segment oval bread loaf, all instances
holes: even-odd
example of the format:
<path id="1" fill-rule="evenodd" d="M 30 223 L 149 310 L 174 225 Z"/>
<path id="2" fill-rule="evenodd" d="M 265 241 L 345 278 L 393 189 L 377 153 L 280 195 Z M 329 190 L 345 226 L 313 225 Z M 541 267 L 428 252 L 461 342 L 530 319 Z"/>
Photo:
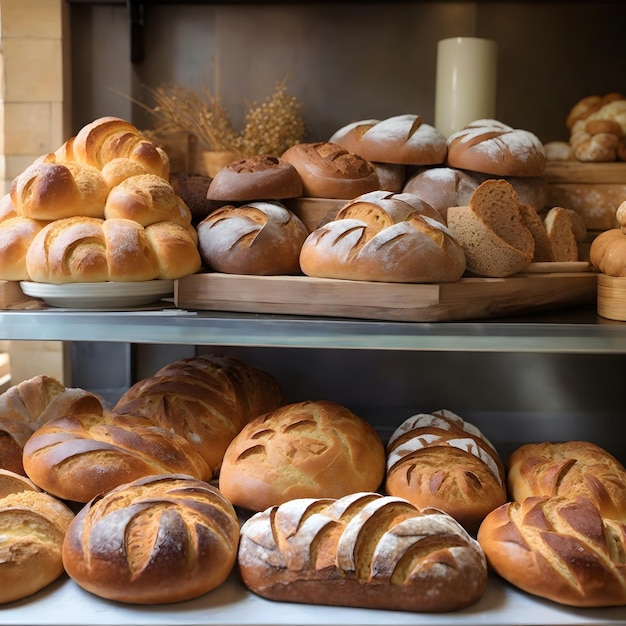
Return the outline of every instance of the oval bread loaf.
<path id="1" fill-rule="evenodd" d="M 121 602 L 137 604 L 162 604 L 192 599 L 215 589 L 228 577 L 235 563 L 239 536 L 239 525 L 233 506 L 211 485 L 184 475 L 164 475 L 147 477 L 119 487 L 85 505 L 78 513 L 68 529 L 63 546 L 63 563 L 68 574 L 79 586 L 100 597 Z"/>
<path id="2" fill-rule="evenodd" d="M 510 583 L 527 592 L 565 605 L 585 607 L 621 606 L 626 604 L 626 566 L 623 555 L 626 551 L 626 524 L 603 517 L 590 500 L 582 497 L 557 497 L 530 497 L 520 502 L 509 502 L 490 513 L 483 522 L 478 533 L 478 540 L 492 569 Z"/>
<path id="3" fill-rule="evenodd" d="M 254 592 L 271 600 L 381 609 L 428 612 L 451 611 L 472 605 L 483 596 L 487 582 L 487 568 L 483 551 L 475 540 L 450 516 L 435 510 L 420 510 L 405 500 L 375 493 L 356 493 L 337 499 L 296 499 L 256 514 L 242 525 L 238 559 L 239 569 L 244 583 Z"/>
<path id="4" fill-rule="evenodd" d="M 371 425 L 345 407 L 331 401 L 305 401 L 286 405 L 260 416 L 249 422 L 233 440 L 226 451 L 219 479 L 220 490 L 235 505 L 255 512 L 299 497 L 340 497 L 356 491 L 374 491 L 381 485 L 384 475 L 385 453 L 381 439 Z"/>

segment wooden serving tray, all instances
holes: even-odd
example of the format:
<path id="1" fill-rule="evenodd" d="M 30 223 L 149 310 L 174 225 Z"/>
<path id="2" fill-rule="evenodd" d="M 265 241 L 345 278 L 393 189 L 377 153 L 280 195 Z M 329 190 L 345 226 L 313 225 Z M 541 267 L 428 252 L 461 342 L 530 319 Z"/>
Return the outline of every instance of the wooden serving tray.
<path id="1" fill-rule="evenodd" d="M 597 275 L 591 271 L 571 272 L 526 273 L 504 278 L 465 278 L 453 283 L 426 284 L 383 283 L 316 278 L 304 276 L 254 276 L 217 273 L 199 273 L 175 281 L 175 305 L 182 309 L 337 317 L 398 321 L 446 321 L 501 317 L 507 315 L 596 303 Z"/>

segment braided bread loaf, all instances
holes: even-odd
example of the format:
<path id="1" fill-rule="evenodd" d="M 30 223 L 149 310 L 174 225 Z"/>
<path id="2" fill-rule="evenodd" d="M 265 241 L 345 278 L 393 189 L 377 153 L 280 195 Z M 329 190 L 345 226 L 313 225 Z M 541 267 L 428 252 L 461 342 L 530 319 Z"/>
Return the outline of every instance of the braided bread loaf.
<path id="1" fill-rule="evenodd" d="M 238 555 L 239 569 L 244 583 L 254 592 L 272 600 L 408 611 L 452 611 L 478 602 L 487 585 L 487 568 L 484 555 L 478 543 L 450 516 L 435 510 L 420 510 L 406 500 L 372 493 L 357 493 L 338 499 L 296 499 L 256 514 L 243 524 Z"/>
<path id="2" fill-rule="evenodd" d="M 239 524 L 233 507 L 215 488 L 204 482 L 182 475 L 164 475 L 147 477 L 119 487 L 84 506 L 69 527 L 63 545 L 63 564 L 70 577 L 79 585 L 95 595 L 120 602 L 146 604 L 177 602 L 197 597 L 219 586 L 229 575 L 235 562 L 239 535 Z"/>
<path id="3" fill-rule="evenodd" d="M 528 497 L 521 502 L 509 502 L 490 513 L 483 522 L 478 533 L 478 540 L 486 555 L 489 565 L 507 581 L 529 593 L 563 604 L 581 607 L 620 606 L 626 604 L 626 525 L 602 515 L 589 499 L 582 497 Z"/>

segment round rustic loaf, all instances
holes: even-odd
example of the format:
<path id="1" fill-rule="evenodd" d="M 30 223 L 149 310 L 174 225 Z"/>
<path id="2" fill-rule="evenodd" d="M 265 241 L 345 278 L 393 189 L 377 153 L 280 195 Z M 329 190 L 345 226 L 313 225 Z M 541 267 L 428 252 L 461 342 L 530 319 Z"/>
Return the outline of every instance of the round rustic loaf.
<path id="1" fill-rule="evenodd" d="M 61 576 L 64 572 L 62 560 L 62 546 L 65 534 L 74 516 L 69 507 L 50 495 L 42 492 L 30 480 L 9 471 L 0 469 L 0 532 L 2 552 L 0 572 L 0 604 L 12 602 L 29 596 L 43 589 Z"/>
<path id="2" fill-rule="evenodd" d="M 99 494 L 109 491 L 118 486 L 145 476 L 168 473 L 183 473 L 205 481 L 211 478 L 211 471 L 204 459 L 185 438 L 169 430 L 156 426 L 144 417 L 132 415 L 119 415 L 108 413 L 87 413 L 59 417 L 45 423 L 34 432 L 24 446 L 23 463 L 27 476 L 38 486 L 49 493 L 65 500 L 85 503 Z"/>
<path id="3" fill-rule="evenodd" d="M 287 149 L 282 156 L 282 160 L 288 162 L 298 171 L 302 184 L 302 195 L 308 197 L 351 199 L 364 193 L 378 189 L 379 183 L 375 169 L 371 163 L 359 155 L 349 152 L 340 146 L 329 142 L 299 143 Z"/>
<path id="4" fill-rule="evenodd" d="M 328 401 L 305 401 L 286 405 L 249 421 L 226 449 L 219 479 L 219 489 L 234 505 L 253 511 L 259 511 L 294 498 L 335 498 L 359 491 L 374 491 L 381 485 L 384 474 L 385 456 L 383 444 L 375 429 L 366 421 L 339 404 Z"/>
<path id="5" fill-rule="evenodd" d="M 447 147 L 445 136 L 433 126 L 426 124 L 420 115 L 412 114 L 402 114 L 382 120 L 365 120 L 351 123 L 341 128 L 333 134 L 329 141 L 361 156 L 371 162 L 390 163 L 412 165 L 432 165 L 442 163 L 446 157 Z"/>
<path id="6" fill-rule="evenodd" d="M 251 202 L 237 207 L 229 205 L 213 212 L 198 225 L 198 246 L 204 266 L 215 271 L 233 274 L 266 275 L 287 275 L 300 273 L 299 257 L 302 245 L 309 233 L 308 229 L 296 215 L 277 202 Z"/>
<path id="7" fill-rule="evenodd" d="M 487 586 L 487 567 L 484 554 L 478 543 L 451 517 L 434 509 L 421 510 L 404 499 L 361 492 L 334 499 L 295 499 L 255 514 L 242 525 L 238 557 L 239 570 L 246 586 L 259 595 L 274 600 L 324 605 L 425 612 L 444 612 L 457 610 L 475 604 L 482 596 Z"/>
<path id="8" fill-rule="evenodd" d="M 419 508 L 433 507 L 449 514 L 471 532 L 475 532 L 486 515 L 507 500 L 504 467 L 496 449 L 480 430 L 450 411 L 443 410 L 430 414 L 417 414 L 407 419 L 394 431 L 387 444 L 387 462 L 385 489 L 388 494 L 407 499 Z"/>
<path id="9" fill-rule="evenodd" d="M 378 191 L 357 197 L 342 208 L 333 219 L 313 231 L 304 242 L 300 255 L 300 268 L 308 276 L 354 280 L 413 283 L 454 282 L 461 277 L 465 269 L 465 254 L 444 224 L 441 215 L 429 205 L 413 194 L 394 194 Z"/>
<path id="10" fill-rule="evenodd" d="M 475 121 L 450 136 L 447 141 L 447 156 L 446 163 L 450 167 L 502 176 L 540 176 L 544 174 L 546 159 L 542 143 L 534 134 L 526 130 L 516 129 L 496 120 L 484 119 Z"/>
<path id="11" fill-rule="evenodd" d="M 230 573 L 236 560 L 239 531 L 237 516 L 231 504 L 211 485 L 184 475 L 154 475 L 123 485 L 91 501 L 80 510 L 67 530 L 62 552 L 63 564 L 68 574 L 79 586 L 96 595 L 114 601 L 136 604 L 162 604 L 192 599 L 211 591 L 223 583 Z"/>
<path id="12" fill-rule="evenodd" d="M 520 502 L 509 502 L 490 513 L 483 522 L 477 536 L 492 569 L 505 580 L 528 593 L 562 604 L 580 607 L 622 606 L 626 604 L 626 567 L 622 556 L 626 551 L 626 525 L 603 516 L 589 499 L 582 497 L 529 497 Z"/>

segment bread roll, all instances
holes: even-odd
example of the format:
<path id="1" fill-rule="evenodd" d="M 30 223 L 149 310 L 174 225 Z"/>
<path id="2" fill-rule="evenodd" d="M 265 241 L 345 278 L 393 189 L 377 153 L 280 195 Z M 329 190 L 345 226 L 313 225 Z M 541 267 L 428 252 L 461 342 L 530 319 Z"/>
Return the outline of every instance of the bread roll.
<path id="1" fill-rule="evenodd" d="M 371 162 L 390 163 L 413 165 L 432 165 L 442 163 L 446 156 L 447 148 L 445 136 L 433 126 L 426 124 L 420 115 L 412 114 L 403 114 L 380 120 L 366 120 L 352 123 L 338 130 L 329 141 L 360 155 Z"/>
<path id="2" fill-rule="evenodd" d="M 626 524 L 604 517 L 588 499 L 581 497 L 530 497 L 520 502 L 510 502 L 495 510 L 486 517 L 478 533 L 478 540 L 486 555 L 490 566 L 507 581 L 527 592 L 561 604 L 580 607 L 623 606 L 626 602 L 626 567 L 623 556 L 626 551 Z"/>
<path id="3" fill-rule="evenodd" d="M 0 573 L 0 604 L 4 604 L 25 598 L 45 588 L 64 573 L 62 558 L 62 545 L 66 531 L 75 516 L 67 506 L 48 494 L 40 492 L 37 487 L 25 478 L 4 470 L 0 470 L 0 538 L 1 562 Z"/>
<path id="4" fill-rule="evenodd" d="M 171 363 L 163 367 L 152 376 L 139 381 L 123 394 L 112 410 L 117 413 L 143 416 L 158 426 L 171 430 L 183 437 L 199 452 L 210 467 L 212 476 L 217 476 L 227 446 L 246 423 L 256 416 L 279 407 L 283 402 L 283 393 L 277 380 L 268 372 L 235 358 L 218 355 L 200 355 Z"/>
<path id="5" fill-rule="evenodd" d="M 410 194 L 392 194 L 384 192 L 374 192 L 357 197 L 341 209 L 334 220 L 321 226 L 309 235 L 303 244 L 300 256 L 300 265 L 304 273 L 310 276 L 354 280 L 415 283 L 453 282 L 461 277 L 465 269 L 465 254 L 443 223 L 441 215 L 425 202 Z"/>
<path id="6" fill-rule="evenodd" d="M 329 142 L 298 143 L 283 153 L 282 160 L 288 162 L 297 170 L 302 182 L 302 195 L 308 197 L 347 199 L 352 199 L 362 194 L 378 189 L 379 183 L 375 170 L 372 164 L 361 156 L 349 152 L 340 146 Z"/>
<path id="7" fill-rule="evenodd" d="M 128 178 L 139 175 L 144 175 L 150 173 L 141 163 L 132 159 L 123 157 L 119 157 L 113 159 L 102 166 L 101 172 L 110 189 L 118 185 Z"/>
<path id="8" fill-rule="evenodd" d="M 407 176 L 407 166 L 403 164 L 383 163 L 371 162 L 374 168 L 379 182 L 378 189 L 394 193 L 401 193 Z"/>
<path id="9" fill-rule="evenodd" d="M 235 161 L 227 165 L 217 172 L 210 184 L 207 193 L 207 199 L 212 200 L 223 200 L 233 202 L 246 202 L 258 200 L 277 200 L 302 196 L 302 182 L 297 170 L 293 165 L 276 156 L 262 154 Z"/>
<path id="10" fill-rule="evenodd" d="M 210 469 L 202 457 L 185 438 L 169 430 L 156 426 L 144 417 L 132 415 L 118 415 L 107 412 L 103 414 L 89 413 L 59 417 L 49 421 L 36 430 L 23 447 L 23 464 L 27 475 L 35 484 L 49 493 L 64 500 L 85 503 L 99 494 L 141 477 L 166 473 L 183 473 L 207 481 L 211 475 Z"/>
<path id="11" fill-rule="evenodd" d="M 145 229 L 145 236 L 155 254 L 158 265 L 157 278 L 173 280 L 196 273 L 201 267 L 201 260 L 197 244 L 197 231 L 192 227 L 185 228 L 173 222 L 163 221 L 148 225 Z"/>
<path id="12" fill-rule="evenodd" d="M 78 513 L 68 529 L 63 546 L 63 563 L 68 574 L 79 586 L 96 595 L 114 601 L 136 604 L 162 604 L 192 599 L 213 590 L 224 582 L 234 566 L 239 536 L 239 526 L 233 506 L 211 485 L 184 475 L 163 475 L 144 478 L 122 486 L 86 504 Z"/>
<path id="13" fill-rule="evenodd" d="M 67 388 L 54 377 L 39 375 L 10 386 L 0 397 L 0 467 L 19 474 L 25 474 L 22 462 L 23 448 L 27 440 L 39 426 L 56 417 L 63 415 L 78 414 L 87 411 L 102 411 L 103 405 L 99 396 L 78 388 Z"/>
<path id="14" fill-rule="evenodd" d="M 256 593 L 272 600 L 328 605 L 425 612 L 454 611 L 474 604 L 482 597 L 487 585 L 487 569 L 484 554 L 476 541 L 450 516 L 435 510 L 420 510 L 405 500 L 372 493 L 356 493 L 337 499 L 296 499 L 255 514 L 242 526 L 238 558 L 239 569 L 245 585 Z"/>
<path id="15" fill-rule="evenodd" d="M 467 261 L 467 269 L 473 273 L 483 276 L 494 277 L 503 277 L 520 272 L 531 262 L 534 254 L 534 238 L 522 219 L 519 198 L 510 184 L 503 180 L 487 180 L 478 187 L 472 196 L 468 207 L 449 207 L 447 217 L 448 225 L 452 234 L 463 248 Z"/>
<path id="16" fill-rule="evenodd" d="M 197 226 L 200 253 L 204 266 L 215 271 L 236 274 L 265 275 L 287 275 L 300 273 L 299 258 L 302 244 L 310 232 L 296 215 L 277 202 L 251 202 L 242 206 L 237 207 L 230 205 L 214 211 Z"/>
<path id="17" fill-rule="evenodd" d="M 504 503 L 507 499 L 504 468 L 496 449 L 486 437 L 474 426 L 450 411 L 444 410 L 429 414 L 417 414 L 404 421 L 393 433 L 387 445 L 387 456 L 385 489 L 388 494 L 407 499 L 419 508 L 433 507 L 445 511 L 471 532 L 475 532 L 487 513 Z"/>
<path id="18" fill-rule="evenodd" d="M 195 226 L 213 211 L 227 203 L 222 201 L 212 201 L 207 198 L 208 189 L 212 179 L 210 176 L 197 173 L 183 172 L 177 172 L 170 175 L 170 182 L 176 194 L 183 200 L 190 210 L 192 223 Z"/>
<path id="19" fill-rule="evenodd" d="M 384 476 L 385 454 L 381 439 L 372 426 L 343 406 L 329 401 L 306 401 L 286 405 L 258 417 L 246 424 L 229 445 L 225 453 L 219 480 L 220 491 L 235 505 L 256 512 L 295 498 L 336 498 L 358 491 L 375 491 L 381 484 Z"/>
<path id="20" fill-rule="evenodd" d="M 618 460 L 606 451 L 593 443 L 584 441 L 570 441 L 558 443 L 545 442 L 526 444 L 514 451 L 508 461 L 508 488 L 511 499 L 521 501 L 531 496 L 563 496 L 571 498 L 581 496 L 590 500 L 600 511 L 602 516 L 620 520 L 626 523 L 626 469 Z"/>
<path id="21" fill-rule="evenodd" d="M 546 155 L 546 159 L 548 162 L 563 161 L 574 161 L 575 157 L 573 152 L 572 147 L 568 141 L 551 141 L 544 144 L 544 151 Z"/>
<path id="22" fill-rule="evenodd" d="M 0 221 L 0 280 L 17 281 L 26 281 L 30 280 L 26 265 L 26 252 L 38 232 L 44 227 L 47 222 L 19 216 Z"/>
<path id="23" fill-rule="evenodd" d="M 594 238 L 591 244 L 590 251 L 590 261 L 594 267 L 607 276 L 622 277 L 626 276 L 626 234 L 620 228 L 615 228 L 604 231 Z"/>
<path id="24" fill-rule="evenodd" d="M 104 178 L 98 169 L 90 165 L 74 162 L 57 163 L 35 162 L 13 179 L 10 189 L 11 200 L 18 215 L 37 220 L 55 220 L 76 216 L 84 216 L 102 218 L 109 188 Z"/>
<path id="25" fill-rule="evenodd" d="M 515 129 L 496 120 L 486 119 L 474 121 L 450 136 L 447 141 L 447 165 L 451 167 L 501 176 L 540 176 L 544 174 L 546 159 L 542 142 L 532 133 L 525 130 Z"/>

